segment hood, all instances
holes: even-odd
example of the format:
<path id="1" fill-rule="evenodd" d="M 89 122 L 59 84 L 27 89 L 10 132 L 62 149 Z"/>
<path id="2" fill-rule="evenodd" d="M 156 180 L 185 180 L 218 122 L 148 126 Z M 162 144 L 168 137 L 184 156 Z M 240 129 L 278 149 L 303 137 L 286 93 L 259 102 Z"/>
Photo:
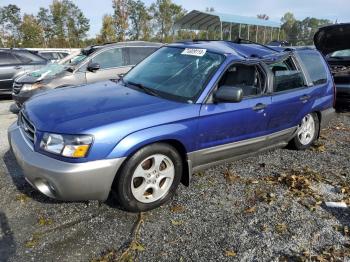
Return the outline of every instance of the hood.
<path id="1" fill-rule="evenodd" d="M 17 79 L 16 80 L 17 83 L 26 84 L 30 84 L 41 81 L 48 81 L 55 78 L 59 77 L 63 77 L 65 75 L 71 74 L 71 73 L 67 71 L 63 65 L 53 63 L 41 68 L 38 70 L 33 71 L 22 76 Z"/>
<path id="2" fill-rule="evenodd" d="M 185 117 L 181 111 L 188 112 L 185 108 L 191 106 L 190 104 L 175 102 L 146 94 L 111 81 L 107 81 L 83 86 L 63 88 L 46 92 L 35 96 L 23 105 L 25 113 L 33 123 L 37 130 L 57 133 L 72 134 L 90 133 L 99 132 L 98 128 L 110 125 L 114 129 L 117 125 L 118 132 L 126 133 L 161 124 L 167 121 L 170 122 L 169 114 L 172 114 L 171 119 L 175 121 L 181 117 Z"/>
<path id="3" fill-rule="evenodd" d="M 314 43 L 317 49 L 325 55 L 341 50 L 350 49 L 350 22 L 345 24 L 337 24 L 323 27 L 318 30 L 314 36 Z"/>

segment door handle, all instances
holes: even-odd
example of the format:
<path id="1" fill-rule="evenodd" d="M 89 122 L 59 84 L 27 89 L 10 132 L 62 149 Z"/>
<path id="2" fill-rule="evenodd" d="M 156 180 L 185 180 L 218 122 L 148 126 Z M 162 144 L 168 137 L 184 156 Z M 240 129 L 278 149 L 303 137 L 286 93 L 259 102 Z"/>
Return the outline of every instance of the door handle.
<path id="1" fill-rule="evenodd" d="M 300 97 L 301 102 L 302 101 L 306 101 L 305 102 L 310 99 L 310 95 L 304 95 Z"/>
<path id="2" fill-rule="evenodd" d="M 21 69 L 23 67 L 21 66 L 15 66 L 14 69 Z"/>
<path id="3" fill-rule="evenodd" d="M 267 106 L 268 105 L 261 103 L 257 103 L 259 104 L 256 104 L 253 108 L 254 111 L 258 111 L 266 108 Z"/>

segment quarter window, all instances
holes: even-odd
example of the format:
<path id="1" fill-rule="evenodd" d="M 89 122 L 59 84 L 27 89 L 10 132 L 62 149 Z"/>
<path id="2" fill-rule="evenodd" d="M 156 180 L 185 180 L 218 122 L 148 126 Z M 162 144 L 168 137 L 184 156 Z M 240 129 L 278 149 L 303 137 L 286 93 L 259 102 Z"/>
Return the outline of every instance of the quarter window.
<path id="1" fill-rule="evenodd" d="M 298 52 L 300 58 L 302 62 L 305 66 L 305 68 L 309 75 L 310 79 L 314 85 L 318 85 L 323 84 L 327 82 L 327 73 L 325 69 L 325 66 L 322 60 L 324 60 L 323 59 L 319 53 L 312 51 L 313 52 L 307 51 L 303 52 Z"/>
<path id="2" fill-rule="evenodd" d="M 101 69 L 105 69 L 112 68 L 116 67 L 123 66 L 123 62 L 122 49 L 120 48 L 113 48 L 115 49 L 110 49 L 103 52 L 97 55 L 93 58 L 92 57 L 91 63 L 97 63 L 99 64 Z"/>
<path id="3" fill-rule="evenodd" d="M 286 59 L 269 65 L 269 67 L 273 73 L 274 77 L 274 92 L 281 92 L 290 90 L 302 87 L 307 85 L 306 84 L 302 73 L 295 65 L 292 59 L 290 57 Z"/>

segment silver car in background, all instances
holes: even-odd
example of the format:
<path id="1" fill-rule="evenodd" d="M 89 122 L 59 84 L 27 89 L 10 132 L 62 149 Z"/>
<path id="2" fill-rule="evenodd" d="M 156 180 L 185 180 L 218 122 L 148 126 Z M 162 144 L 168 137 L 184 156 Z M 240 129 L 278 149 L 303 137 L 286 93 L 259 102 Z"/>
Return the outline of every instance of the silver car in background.
<path id="1" fill-rule="evenodd" d="M 119 78 L 119 75 L 124 74 L 130 70 L 133 66 L 141 61 L 146 57 L 163 45 L 159 43 L 137 41 L 131 42 L 122 42 L 88 47 L 84 49 L 76 56 L 62 64 L 56 63 L 50 64 L 45 67 L 27 74 L 16 79 L 13 85 L 13 91 L 12 96 L 19 109 L 25 101 L 34 95 L 52 89 L 87 84 L 111 79 L 114 80 Z"/>

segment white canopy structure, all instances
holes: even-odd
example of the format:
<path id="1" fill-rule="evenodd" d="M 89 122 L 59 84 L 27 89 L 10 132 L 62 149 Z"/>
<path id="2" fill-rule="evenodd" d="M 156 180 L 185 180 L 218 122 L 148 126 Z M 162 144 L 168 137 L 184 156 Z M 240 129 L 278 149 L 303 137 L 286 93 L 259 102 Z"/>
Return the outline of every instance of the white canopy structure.
<path id="1" fill-rule="evenodd" d="M 259 27 L 264 29 L 264 40 L 266 37 L 266 28 L 271 28 L 271 41 L 274 28 L 275 29 L 278 30 L 278 41 L 280 34 L 280 23 L 268 20 L 260 19 L 253 17 L 248 17 L 236 15 L 227 14 L 215 12 L 208 12 L 193 10 L 180 19 L 175 23 L 175 28 L 179 29 L 198 30 L 203 30 L 207 31 L 211 30 L 215 31 L 219 29 L 220 33 L 221 39 L 223 39 L 223 32 L 225 29 L 229 29 L 230 35 L 230 40 L 232 40 L 232 24 L 239 24 L 239 31 L 238 36 L 241 37 L 242 29 L 242 25 L 247 25 L 247 35 L 249 41 L 250 33 L 250 27 L 255 25 L 256 29 L 256 40 L 259 31 Z"/>

